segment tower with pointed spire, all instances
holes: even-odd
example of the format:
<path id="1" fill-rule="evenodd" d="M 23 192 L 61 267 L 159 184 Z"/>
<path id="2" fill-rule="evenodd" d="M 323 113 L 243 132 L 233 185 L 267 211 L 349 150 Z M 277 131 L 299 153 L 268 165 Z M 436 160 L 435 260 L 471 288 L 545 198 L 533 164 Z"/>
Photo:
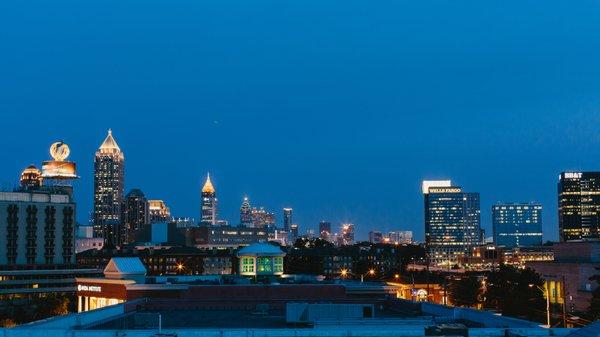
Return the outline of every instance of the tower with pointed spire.
<path id="1" fill-rule="evenodd" d="M 211 226 L 217 224 L 217 204 L 216 191 L 212 183 L 210 178 L 210 174 L 208 174 L 204 185 L 201 191 L 201 225 Z"/>
<path id="2" fill-rule="evenodd" d="M 122 225 L 122 209 L 124 190 L 124 155 L 112 135 L 112 131 L 109 129 L 108 134 L 103 142 L 95 153 L 94 164 L 94 208 L 92 217 L 94 229 L 94 236 L 104 238 L 105 245 L 119 245 L 122 237 L 121 229 Z"/>

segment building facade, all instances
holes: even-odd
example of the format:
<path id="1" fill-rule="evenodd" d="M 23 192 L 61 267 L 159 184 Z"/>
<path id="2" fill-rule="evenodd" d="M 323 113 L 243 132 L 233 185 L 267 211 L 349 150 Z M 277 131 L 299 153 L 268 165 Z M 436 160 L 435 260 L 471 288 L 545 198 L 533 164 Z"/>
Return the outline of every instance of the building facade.
<path id="1" fill-rule="evenodd" d="M 413 241 L 413 232 L 411 231 L 394 231 L 388 233 L 387 237 L 383 238 L 385 242 L 387 238 L 387 242 L 394 244 L 411 244 Z"/>
<path id="2" fill-rule="evenodd" d="M 149 209 L 150 223 L 158 223 L 169 222 L 171 219 L 170 209 L 163 200 L 148 200 Z"/>
<path id="3" fill-rule="evenodd" d="M 331 222 L 327 221 L 320 221 L 319 226 L 319 237 L 324 240 L 329 241 L 331 240 Z"/>
<path id="4" fill-rule="evenodd" d="M 288 232 L 290 231 L 292 223 L 292 212 L 293 212 L 292 208 L 284 208 L 283 211 L 283 229 Z"/>
<path id="5" fill-rule="evenodd" d="M 121 242 L 120 227 L 122 223 L 122 208 L 124 189 L 124 155 L 113 137 L 110 129 L 107 136 L 99 148 L 96 152 L 94 162 L 94 202 L 93 221 L 95 236 L 103 238 L 106 242 L 118 246 Z"/>
<path id="6" fill-rule="evenodd" d="M 433 265 L 446 265 L 458 263 L 461 258 L 470 252 L 471 248 L 482 242 L 480 222 L 479 193 L 464 193 L 460 187 L 452 186 L 437 187 L 430 180 L 427 184 L 427 191 L 424 195 L 425 238 L 430 261 Z"/>
<path id="7" fill-rule="evenodd" d="M 221 248 L 232 247 L 234 248 L 259 242 L 264 242 L 268 241 L 269 235 L 267 231 L 262 228 L 244 227 L 222 226 L 202 226 L 194 228 L 189 228 L 186 234 L 186 245 L 202 248 Z"/>
<path id="8" fill-rule="evenodd" d="M 600 239 L 600 172 L 564 172 L 559 175 L 558 190 L 558 203 L 559 233 L 561 242 L 577 240 L 595 240 Z"/>
<path id="9" fill-rule="evenodd" d="M 201 224 L 203 225 L 212 226 L 217 224 L 217 204 L 216 191 L 212 183 L 209 175 L 207 175 L 207 178 L 201 192 Z"/>
<path id="10" fill-rule="evenodd" d="M 597 266 L 600 264 L 600 242 L 588 241 L 581 242 L 570 242 L 556 243 L 551 247 L 554 253 L 554 261 L 548 261 L 539 260 L 526 262 L 526 266 L 531 268 L 541 275 L 545 281 L 545 287 L 550 295 L 550 301 L 553 312 L 562 312 L 563 307 L 570 314 L 575 314 L 586 311 L 590 305 L 593 291 L 597 288 L 597 283 L 589 278 L 598 274 Z"/>
<path id="11" fill-rule="evenodd" d="M 538 246 L 542 244 L 542 205 L 534 203 L 500 203 L 492 206 L 492 218 L 494 241 L 495 245 L 513 248 L 527 246 Z"/>
<path id="12" fill-rule="evenodd" d="M 75 239 L 76 225 L 75 216 L 76 206 L 68 194 L 57 194 L 40 190 L 28 192 L 0 192 L 0 219 L 7 222 L 0 229 L 0 268 L 5 269 L 16 268 L 20 266 L 75 264 Z"/>
<path id="13" fill-rule="evenodd" d="M 380 243 L 384 242 L 384 237 L 381 231 L 370 231 L 369 234 L 369 242 L 372 243 Z"/>
<path id="14" fill-rule="evenodd" d="M 355 237 L 354 224 L 343 224 L 341 227 L 341 231 L 339 236 L 338 239 L 338 245 L 342 246 L 345 245 L 350 245 L 354 244 Z"/>
<path id="15" fill-rule="evenodd" d="M 253 224 L 252 209 L 248 197 L 244 197 L 243 201 L 240 208 L 240 226 L 251 227 Z"/>
<path id="16" fill-rule="evenodd" d="M 132 189 L 124 198 L 122 222 L 123 221 L 121 233 L 121 243 L 130 243 L 135 241 L 135 235 L 150 223 L 149 208 L 148 201 L 143 192 L 139 189 Z"/>

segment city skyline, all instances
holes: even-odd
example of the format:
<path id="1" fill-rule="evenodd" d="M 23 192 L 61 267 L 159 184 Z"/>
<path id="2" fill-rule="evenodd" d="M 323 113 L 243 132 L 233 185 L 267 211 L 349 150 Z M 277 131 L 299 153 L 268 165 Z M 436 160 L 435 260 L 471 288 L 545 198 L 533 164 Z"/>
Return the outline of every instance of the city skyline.
<path id="1" fill-rule="evenodd" d="M 294 221 L 300 225 L 300 234 L 303 235 L 310 229 L 318 232 L 319 221 L 324 220 L 332 222 L 332 233 L 338 232 L 342 225 L 346 223 L 351 223 L 355 225 L 357 229 L 357 240 L 362 240 L 366 241 L 368 238 L 368 232 L 373 230 L 380 231 L 409 230 L 417 234 L 415 240 L 424 241 L 421 237 L 420 239 L 422 223 L 415 226 L 411 226 L 400 224 L 386 224 L 371 222 L 371 225 L 367 225 L 333 215 L 331 218 L 321 217 L 316 224 L 298 221 Z M 283 217 L 281 212 L 290 206 L 287 202 L 284 207 L 278 208 L 273 208 L 269 205 L 277 204 L 271 200 L 266 199 L 253 204 L 253 206 L 264 206 L 266 210 L 275 213 L 278 226 L 283 228 Z M 558 226 L 549 226 L 544 223 L 544 240 L 558 240 Z M 489 213 L 490 219 L 486 219 L 483 215 L 481 220 L 482 228 L 486 230 L 485 236 L 490 238 L 493 234 L 491 222 L 492 215 Z M 164 201 L 170 208 L 179 209 L 188 209 L 187 200 L 183 207 L 168 199 L 157 196 L 155 197 Z M 230 211 L 227 212 L 227 216 L 222 219 L 230 222 L 235 225 L 239 216 L 239 207 L 236 214 L 235 204 L 233 210 L 233 215 L 229 218 Z M 78 204 L 86 204 L 79 192 L 81 182 L 75 182 L 75 197 Z M 206 186 L 207 180 L 207 174 L 200 174 L 200 185 L 193 187 L 199 190 Z M 532 201 L 500 201 L 488 204 L 482 204 L 482 214 L 486 214 L 485 210 L 495 203 L 504 202 L 508 203 L 517 202 L 524 202 L 528 203 Z M 147 188 L 138 186 L 133 187 L 125 185 L 125 194 L 137 188 L 143 191 Z M 176 211 L 170 214 L 175 217 L 194 217 L 193 214 L 180 214 Z M 88 224 L 83 217 L 80 210 L 78 215 L 78 221 L 84 225 Z M 84 178 L 80 179 L 85 183 L 85 178 L 86 174 L 80 169 L 79 174 Z M 547 232 L 549 228 L 555 227 L 556 233 L 552 232 Z M 126 182 L 129 174 L 136 174 L 134 173 L 128 173 L 126 168 L 125 172 Z M 255 193 L 243 193 L 244 197 L 251 195 L 255 195 Z M 232 205 L 228 205 L 224 209 L 230 209 Z M 198 194 L 198 204 L 200 204 L 200 197 Z M 77 163 L 81 167 L 85 167 L 81 163 Z M 209 183 L 214 177 L 208 178 Z M 109 132 L 109 139 L 112 134 Z M 419 182 L 423 184 L 424 180 Z M 199 207 L 196 211 L 200 211 Z M 210 187 L 213 188 L 212 183 Z M 225 199 L 231 199 L 230 197 Z"/>
<path id="2" fill-rule="evenodd" d="M 198 218 L 198 191 L 208 171 L 219 193 L 220 217 L 235 220 L 243 195 L 280 215 L 282 207 L 294 207 L 294 218 L 304 231 L 308 227 L 316 229 L 320 220 L 356 224 L 357 237 L 366 239 L 369 230 L 413 230 L 418 241 L 423 239 L 423 216 L 420 189 L 421 180 L 450 179 L 467 190 L 481 193 L 482 225 L 491 234 L 491 205 L 497 202 L 541 202 L 545 239 L 558 240 L 556 186 L 561 171 L 594 171 L 599 169 L 600 143 L 596 125 L 600 122 L 598 42 L 600 8 L 594 3 L 585 1 L 576 5 L 552 0 L 543 4 L 519 1 L 500 3 L 469 2 L 434 2 L 385 2 L 376 7 L 360 4 L 224 2 L 119 4 L 117 11 L 96 3 L 37 3 L 35 7 L 19 3 L 3 3 L 5 42 L 0 48 L 4 61 L 0 67 L 0 108 L 5 128 L 0 139 L 6 159 L 0 169 L 0 181 L 10 189 L 25 166 L 47 159 L 47 145 L 61 139 L 69 144 L 81 178 L 77 183 L 78 220 L 84 224 L 91 209 L 93 152 L 110 127 L 127 156 L 126 190 L 139 187 L 149 199 L 166 200 L 174 215 Z"/>

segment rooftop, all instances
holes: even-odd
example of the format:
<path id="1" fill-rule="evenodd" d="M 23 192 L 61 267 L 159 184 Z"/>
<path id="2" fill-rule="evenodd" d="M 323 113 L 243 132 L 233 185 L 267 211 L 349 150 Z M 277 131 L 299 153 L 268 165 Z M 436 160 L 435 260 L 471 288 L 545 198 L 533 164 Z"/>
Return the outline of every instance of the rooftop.
<path id="1" fill-rule="evenodd" d="M 277 246 L 271 244 L 265 243 L 255 243 L 241 249 L 237 252 L 237 256 L 285 256 L 286 254 Z"/>

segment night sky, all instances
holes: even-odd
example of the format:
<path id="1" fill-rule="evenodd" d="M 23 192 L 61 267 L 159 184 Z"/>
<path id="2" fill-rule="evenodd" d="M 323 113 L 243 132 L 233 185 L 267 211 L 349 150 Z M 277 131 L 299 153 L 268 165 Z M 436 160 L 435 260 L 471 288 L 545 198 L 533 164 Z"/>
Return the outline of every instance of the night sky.
<path id="1" fill-rule="evenodd" d="M 315 227 L 320 219 L 354 223 L 363 240 L 369 230 L 413 230 L 417 239 L 423 238 L 423 202 L 419 183 L 424 179 L 450 178 L 466 191 L 481 192 L 482 224 L 491 236 L 490 208 L 497 201 L 537 201 L 543 203 L 545 239 L 557 239 L 556 182 L 562 170 L 600 170 L 600 19 L 600 1 L 480 1 L 291 1 L 279 0 L 67 1 L 0 1 L 0 96 L 2 161 L 0 178 L 3 188 L 12 188 L 25 166 L 47 159 L 49 144 L 61 139 L 69 144 L 81 178 L 76 184 L 79 222 L 87 223 L 92 204 L 93 154 L 111 128 L 126 157 L 126 189 L 140 187 L 149 198 L 165 199 L 175 216 L 199 216 L 199 190 L 209 170 L 218 193 L 221 218 L 237 223 L 242 196 L 249 196 L 253 205 L 275 210 L 281 222 L 281 207 L 293 207 L 302 232 Z"/>

